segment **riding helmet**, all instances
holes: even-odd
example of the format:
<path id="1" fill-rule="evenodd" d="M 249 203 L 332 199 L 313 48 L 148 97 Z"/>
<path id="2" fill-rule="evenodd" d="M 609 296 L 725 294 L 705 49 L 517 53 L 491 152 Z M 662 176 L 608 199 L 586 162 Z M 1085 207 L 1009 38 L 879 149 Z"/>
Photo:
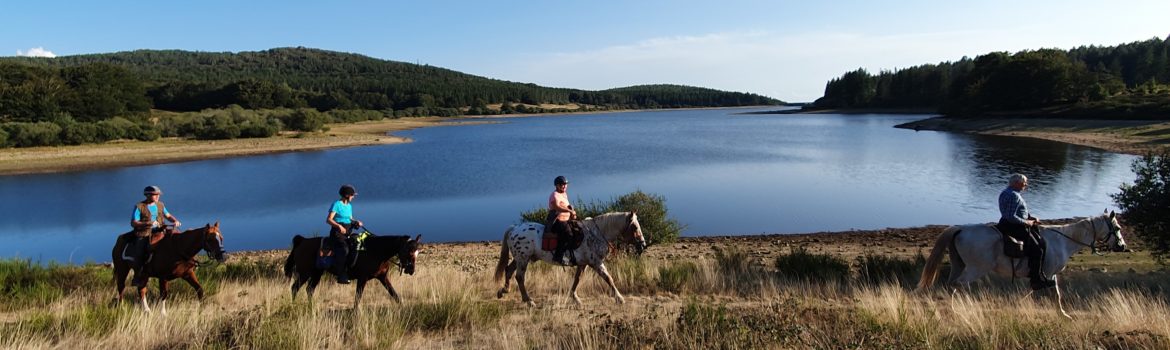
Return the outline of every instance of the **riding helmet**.
<path id="1" fill-rule="evenodd" d="M 357 193 L 355 188 L 354 186 L 349 184 L 345 184 L 339 189 L 339 193 L 341 196 L 345 196 L 354 195 Z"/>
<path id="2" fill-rule="evenodd" d="M 162 193 L 161 189 L 157 186 L 148 186 L 144 188 L 143 193 L 145 195 L 160 194 Z"/>
<path id="3" fill-rule="evenodd" d="M 557 176 L 554 180 L 554 185 L 568 184 L 570 182 L 563 176 Z"/>

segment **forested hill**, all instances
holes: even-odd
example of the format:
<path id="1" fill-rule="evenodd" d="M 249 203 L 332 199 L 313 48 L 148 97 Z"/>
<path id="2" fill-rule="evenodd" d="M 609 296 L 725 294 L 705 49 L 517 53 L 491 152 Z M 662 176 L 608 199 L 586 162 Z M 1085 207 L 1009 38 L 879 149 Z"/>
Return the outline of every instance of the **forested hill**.
<path id="1" fill-rule="evenodd" d="M 93 100 L 122 100 L 124 96 L 141 92 L 147 100 L 127 102 L 131 110 L 140 110 L 146 105 L 165 110 L 191 111 L 237 105 L 250 109 L 313 107 L 319 110 L 350 109 L 411 111 L 411 115 L 447 115 L 488 112 L 487 105 L 504 103 L 541 104 L 580 104 L 606 108 L 708 107 L 777 104 L 782 102 L 759 95 L 680 86 L 656 85 L 597 91 L 544 87 L 481 77 L 437 67 L 377 59 L 361 55 L 304 48 L 282 48 L 256 52 L 219 53 L 172 50 L 152 50 L 46 58 L 0 57 L 0 116 L 31 116 L 64 111 L 82 119 L 105 119 L 111 115 L 87 115 L 71 108 L 71 101 L 41 101 L 41 110 L 29 110 L 28 103 L 4 103 L 3 99 L 22 95 L 12 91 L 61 88 L 61 96 L 78 94 L 78 89 L 86 90 L 82 94 L 106 94 Z M 124 86 L 91 86 L 102 82 L 88 81 L 98 76 Z M 61 106 L 60 110 L 51 110 L 50 105 Z"/>
<path id="2" fill-rule="evenodd" d="M 1023 51 L 1012 54 L 1005 52 L 993 52 L 972 59 L 965 57 L 958 61 L 923 65 L 872 74 L 862 69 L 849 72 L 826 83 L 825 95 L 814 103 L 815 108 L 883 108 L 930 107 L 953 116 L 1016 115 L 1108 118 L 1170 118 L 1170 52 L 1170 37 L 1163 39 L 1153 39 L 1114 46 L 1083 46 L 1069 50 L 1045 49 Z"/>

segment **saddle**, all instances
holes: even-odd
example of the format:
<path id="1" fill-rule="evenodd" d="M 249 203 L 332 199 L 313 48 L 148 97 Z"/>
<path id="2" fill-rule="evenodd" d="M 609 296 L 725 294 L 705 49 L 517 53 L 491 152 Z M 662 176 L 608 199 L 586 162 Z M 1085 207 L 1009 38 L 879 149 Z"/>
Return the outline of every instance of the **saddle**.
<path id="1" fill-rule="evenodd" d="M 570 229 L 570 243 L 566 249 L 570 251 L 578 248 L 582 244 L 584 237 L 583 231 L 580 220 L 570 220 L 568 222 Z M 542 250 L 551 252 L 556 250 L 558 242 L 558 238 L 556 233 L 551 231 L 550 228 L 555 221 L 547 221 L 544 227 L 544 231 L 542 234 L 542 241 L 541 248 Z"/>
<path id="2" fill-rule="evenodd" d="M 348 267 L 352 267 L 356 264 L 358 253 L 365 250 L 364 242 L 368 238 L 375 235 L 367 230 L 363 230 L 362 232 L 348 235 L 345 241 L 349 248 L 348 262 Z M 328 237 L 322 238 L 318 253 L 317 264 L 318 268 L 325 269 L 331 267 L 335 262 L 333 258 L 334 252 L 330 244 L 325 244 Z"/>
<path id="3" fill-rule="evenodd" d="M 1007 234 L 1004 230 L 1000 228 L 998 224 L 988 224 L 991 228 L 1000 233 L 1003 241 L 1003 251 L 1004 255 L 1010 258 L 1025 258 L 1026 254 L 1024 248 L 1024 242 Z"/>

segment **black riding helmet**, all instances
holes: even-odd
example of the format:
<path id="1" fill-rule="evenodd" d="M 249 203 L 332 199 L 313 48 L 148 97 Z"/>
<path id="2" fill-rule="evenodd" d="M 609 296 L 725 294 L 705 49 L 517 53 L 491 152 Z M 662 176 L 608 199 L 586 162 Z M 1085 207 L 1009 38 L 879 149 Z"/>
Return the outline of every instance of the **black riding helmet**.
<path id="1" fill-rule="evenodd" d="M 569 184 L 569 181 L 563 176 L 557 176 L 554 180 L 554 185 Z"/>
<path id="2" fill-rule="evenodd" d="M 354 195 L 357 193 L 355 187 L 349 184 L 344 184 L 339 190 L 339 195 L 344 196 Z"/>
<path id="3" fill-rule="evenodd" d="M 148 186 L 144 188 L 143 193 L 144 195 L 161 194 L 161 189 L 157 186 L 155 186 L 151 185 L 153 186 Z"/>

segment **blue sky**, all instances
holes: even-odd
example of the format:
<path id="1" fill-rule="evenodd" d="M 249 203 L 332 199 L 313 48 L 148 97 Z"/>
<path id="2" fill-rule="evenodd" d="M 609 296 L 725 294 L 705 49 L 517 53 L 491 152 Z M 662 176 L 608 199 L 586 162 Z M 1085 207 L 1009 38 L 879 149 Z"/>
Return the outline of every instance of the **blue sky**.
<path id="1" fill-rule="evenodd" d="M 596 90 L 640 84 L 671 83 L 755 93 L 790 101 L 811 101 L 821 95 L 826 81 L 858 66 L 874 71 L 952 60 L 992 52 L 1054 47 L 1066 49 L 1082 45 L 1114 45 L 1170 35 L 1170 1 L 886 1 L 608 1 L 310 1 L 27 1 L 6 2 L 0 12 L 0 55 L 71 55 L 145 49 L 175 49 L 222 52 L 256 51 L 277 47 L 302 46 L 363 54 L 382 59 L 428 64 L 486 77 L 551 86 Z"/>

